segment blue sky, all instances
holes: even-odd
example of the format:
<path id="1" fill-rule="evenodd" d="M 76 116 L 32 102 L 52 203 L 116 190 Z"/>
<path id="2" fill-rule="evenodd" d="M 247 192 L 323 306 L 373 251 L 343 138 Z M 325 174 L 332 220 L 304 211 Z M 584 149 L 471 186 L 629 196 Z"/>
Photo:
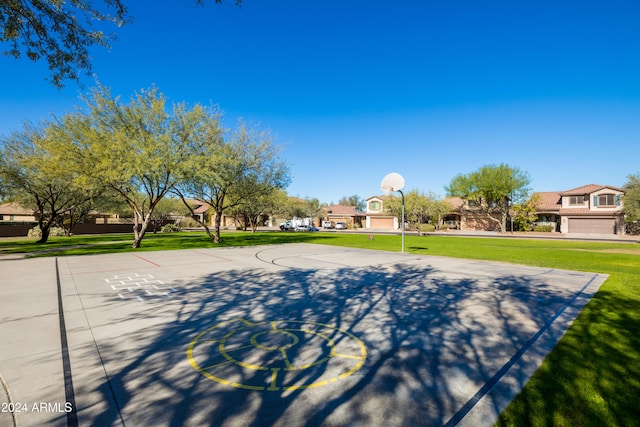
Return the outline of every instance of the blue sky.
<path id="1" fill-rule="evenodd" d="M 127 99 L 135 91 L 155 85 L 173 101 L 219 105 L 224 112 L 226 126 L 234 126 L 239 118 L 272 130 L 293 173 L 289 194 L 331 202 L 354 193 L 364 198 L 381 193 L 380 181 L 389 171 L 405 176 L 406 188 L 445 195 L 444 188 L 457 173 L 469 173 L 486 164 L 508 163 L 529 173 L 534 191 L 564 190 L 591 183 L 623 186 L 627 175 L 640 173 L 640 3 L 635 0 L 492 1 L 370 0 L 246 0 L 240 9 L 230 0 L 225 4 L 199 7 L 188 1 L 164 0 L 126 2 L 135 22 L 122 28 L 110 51 L 93 49 L 94 71 L 101 83 Z M 70 82 L 62 91 L 46 83 L 47 64 L 0 57 L 0 133 L 12 132 L 28 120 L 36 122 L 71 111 L 78 103 L 79 87 Z"/>

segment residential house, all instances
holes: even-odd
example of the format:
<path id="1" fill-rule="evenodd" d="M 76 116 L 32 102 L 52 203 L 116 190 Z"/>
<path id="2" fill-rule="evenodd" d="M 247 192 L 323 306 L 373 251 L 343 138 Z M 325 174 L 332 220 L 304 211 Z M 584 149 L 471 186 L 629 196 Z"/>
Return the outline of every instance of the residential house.
<path id="1" fill-rule="evenodd" d="M 210 226 L 214 226 L 214 213 L 213 208 L 210 204 L 206 203 L 193 199 L 186 200 L 191 204 L 194 214 L 193 216 L 201 222 Z M 223 214 L 221 221 L 221 227 L 235 227 L 239 226 L 233 216 L 228 216 Z"/>
<path id="2" fill-rule="evenodd" d="M 589 184 L 565 191 L 533 193 L 540 196 L 540 203 L 538 211 L 536 225 L 551 225 L 553 231 L 566 234 L 577 233 L 604 234 L 625 234 L 624 212 L 622 212 L 623 204 L 624 189 L 606 185 Z M 481 213 L 473 201 L 462 199 L 458 197 L 448 197 L 444 200 L 451 205 L 451 211 L 443 217 L 441 227 L 451 229 L 481 231 L 500 231 L 499 223 L 489 218 L 487 213 Z M 367 204 L 366 217 L 366 227 L 374 229 L 399 229 L 399 219 L 385 213 L 383 202 L 392 196 L 373 196 L 366 200 Z"/>
<path id="3" fill-rule="evenodd" d="M 8 203 L 0 204 L 0 222 L 10 223 L 27 222 L 37 222 L 37 219 L 34 214 L 34 210 L 23 208 L 20 204 L 13 202 Z"/>
<path id="4" fill-rule="evenodd" d="M 443 200 L 450 205 L 451 209 L 450 213 L 444 216 L 442 220 L 441 228 L 448 229 L 483 231 L 500 231 L 500 223 L 489 218 L 488 214 L 481 212 L 473 200 L 465 200 L 459 197 L 448 197 Z"/>
<path id="5" fill-rule="evenodd" d="M 400 220 L 396 217 L 390 214 L 385 211 L 384 203 L 392 198 L 394 196 L 373 196 L 366 199 L 365 222 L 365 228 L 370 229 L 391 229 L 396 230 L 400 228 Z"/>
<path id="6" fill-rule="evenodd" d="M 547 192 L 533 193 L 540 195 L 542 201 L 538 214 L 538 224 L 553 224 L 556 231 L 563 233 L 625 234 L 624 214 L 622 213 L 624 189 L 606 185 L 590 184 L 576 188 L 559 192 Z"/>
<path id="7" fill-rule="evenodd" d="M 624 190 L 616 187 L 604 185 L 589 184 L 580 187 L 564 191 L 546 192 L 535 192 L 540 198 L 540 203 L 536 213 L 538 218 L 534 225 L 550 225 L 553 231 L 563 233 L 624 234 L 625 230 L 624 215 L 622 211 Z M 456 197 L 449 197 L 444 200 L 452 204 L 452 211 L 443 218 L 443 224 L 451 229 L 493 231 L 499 231 L 498 223 L 489 219 L 486 214 L 479 213 L 473 202 Z"/>
<path id="8" fill-rule="evenodd" d="M 365 221 L 366 217 L 364 213 L 357 210 L 355 206 L 332 205 L 324 208 L 325 214 L 325 220 L 331 221 L 335 224 L 337 222 L 344 222 L 352 227 L 359 228 L 363 228 L 363 221 Z"/>

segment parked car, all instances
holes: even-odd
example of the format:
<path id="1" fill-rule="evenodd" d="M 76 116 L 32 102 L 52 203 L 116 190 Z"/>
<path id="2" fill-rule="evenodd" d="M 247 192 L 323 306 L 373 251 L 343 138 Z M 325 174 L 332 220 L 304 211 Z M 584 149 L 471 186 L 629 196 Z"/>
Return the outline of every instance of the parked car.
<path id="1" fill-rule="evenodd" d="M 294 231 L 299 232 L 304 232 L 309 231 L 309 226 L 305 225 L 299 225 L 294 228 Z"/>
<path id="2" fill-rule="evenodd" d="M 293 224 L 289 221 L 284 222 L 286 223 L 281 223 L 279 227 L 281 231 L 286 231 L 293 230 L 294 228 Z"/>
<path id="3" fill-rule="evenodd" d="M 347 224 L 344 222 L 336 222 L 335 227 L 336 230 L 342 230 L 347 229 Z"/>
<path id="4" fill-rule="evenodd" d="M 334 228 L 334 225 L 332 221 L 323 221 L 322 223 L 322 227 L 325 229 L 330 229 Z"/>

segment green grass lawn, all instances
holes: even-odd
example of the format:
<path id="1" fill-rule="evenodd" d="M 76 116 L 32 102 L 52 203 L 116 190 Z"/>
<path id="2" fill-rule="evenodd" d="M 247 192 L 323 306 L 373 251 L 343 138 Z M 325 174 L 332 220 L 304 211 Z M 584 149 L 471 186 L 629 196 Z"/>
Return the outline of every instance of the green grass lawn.
<path id="1" fill-rule="evenodd" d="M 503 426 L 636 426 L 640 419 L 640 245 L 636 243 L 606 243 L 579 241 L 459 237 L 406 235 L 405 249 L 410 253 L 496 261 L 609 274 L 609 278 L 586 306 L 565 335 L 521 392 L 501 415 L 497 424 Z M 363 234 L 331 233 L 261 233 L 223 232 L 221 246 L 240 246 L 302 242 L 394 251 L 400 251 L 400 237 L 393 235 L 376 235 L 371 241 Z M 104 235 L 54 238 L 45 245 L 37 245 L 27 240 L 0 239 L 0 254 L 25 252 L 38 256 L 52 256 L 77 255 L 131 251 L 132 235 Z M 204 233 L 147 234 L 139 251 L 215 247 Z"/>

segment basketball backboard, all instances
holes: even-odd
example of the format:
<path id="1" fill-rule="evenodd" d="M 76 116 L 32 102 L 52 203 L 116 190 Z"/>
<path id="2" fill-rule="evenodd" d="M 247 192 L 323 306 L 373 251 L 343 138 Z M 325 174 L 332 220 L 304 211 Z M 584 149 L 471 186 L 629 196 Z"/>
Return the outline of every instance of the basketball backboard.
<path id="1" fill-rule="evenodd" d="M 391 193 L 391 192 L 400 191 L 404 188 L 405 184 L 405 179 L 399 174 L 394 172 L 386 175 L 381 182 L 380 187 L 383 191 Z"/>

